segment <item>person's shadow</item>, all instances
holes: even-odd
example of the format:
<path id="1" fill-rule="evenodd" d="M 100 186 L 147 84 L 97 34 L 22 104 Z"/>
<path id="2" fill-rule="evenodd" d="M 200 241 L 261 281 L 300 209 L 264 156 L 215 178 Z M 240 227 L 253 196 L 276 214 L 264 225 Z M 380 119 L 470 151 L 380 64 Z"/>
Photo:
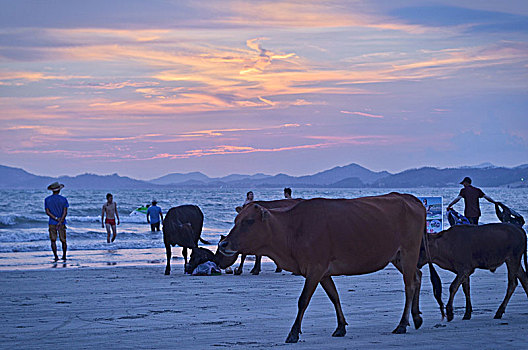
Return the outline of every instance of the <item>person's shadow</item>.
<path id="1" fill-rule="evenodd" d="M 59 263 L 58 262 L 54 262 L 52 266 L 52 268 L 56 268 L 59 267 Z M 66 262 L 62 262 L 60 265 L 60 267 L 65 268 L 67 267 L 67 263 Z"/>

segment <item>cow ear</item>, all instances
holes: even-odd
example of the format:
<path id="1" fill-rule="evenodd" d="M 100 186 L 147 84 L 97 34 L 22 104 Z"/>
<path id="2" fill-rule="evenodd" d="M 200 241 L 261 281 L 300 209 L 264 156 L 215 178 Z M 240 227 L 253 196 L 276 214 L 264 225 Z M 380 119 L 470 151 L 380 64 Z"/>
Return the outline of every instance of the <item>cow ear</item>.
<path id="1" fill-rule="evenodd" d="M 237 206 L 235 209 L 237 213 L 240 213 L 241 212 L 243 208 L 241 206 Z"/>

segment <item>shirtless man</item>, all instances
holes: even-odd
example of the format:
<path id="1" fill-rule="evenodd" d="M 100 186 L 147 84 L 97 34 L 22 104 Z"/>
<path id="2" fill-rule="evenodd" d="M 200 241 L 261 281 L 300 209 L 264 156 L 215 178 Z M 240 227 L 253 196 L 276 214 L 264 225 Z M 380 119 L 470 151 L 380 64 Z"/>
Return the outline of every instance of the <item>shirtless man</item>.
<path id="1" fill-rule="evenodd" d="M 116 216 L 117 218 L 117 225 L 119 225 L 120 221 L 117 209 L 117 206 L 115 202 L 113 202 L 113 197 L 111 193 L 106 194 L 107 201 L 108 202 L 104 204 L 102 208 L 102 213 L 101 220 L 103 229 L 106 225 L 107 237 L 107 243 L 113 242 L 116 238 L 117 233 L 116 222 Z M 113 234 L 111 241 L 110 239 L 110 230 L 112 230 Z M 106 213 L 106 219 L 104 218 Z"/>

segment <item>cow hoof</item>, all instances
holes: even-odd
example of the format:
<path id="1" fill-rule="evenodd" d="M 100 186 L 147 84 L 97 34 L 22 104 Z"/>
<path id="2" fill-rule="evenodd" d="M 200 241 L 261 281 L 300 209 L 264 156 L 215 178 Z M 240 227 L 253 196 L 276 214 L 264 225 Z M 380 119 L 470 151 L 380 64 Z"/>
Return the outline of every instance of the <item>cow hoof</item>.
<path id="1" fill-rule="evenodd" d="M 165 274 L 164 272 L 165 275 L 170 275 L 170 271 L 169 270 L 165 270 Z"/>
<path id="2" fill-rule="evenodd" d="M 256 270 L 252 270 L 249 272 L 253 275 L 259 275 L 260 271 Z"/>
<path id="3" fill-rule="evenodd" d="M 299 334 L 295 332 L 290 332 L 285 342 L 288 343 L 297 343 L 299 339 Z"/>
<path id="4" fill-rule="evenodd" d="M 237 267 L 234 271 L 234 275 L 241 275 L 242 273 L 242 269 L 238 268 Z"/>
<path id="5" fill-rule="evenodd" d="M 470 320 L 471 318 L 471 314 L 467 315 L 469 314 L 465 314 L 462 319 L 465 320 Z"/>
<path id="6" fill-rule="evenodd" d="M 454 317 L 454 314 L 452 309 L 448 308 L 446 311 L 446 317 L 448 322 L 452 321 Z"/>
<path id="7" fill-rule="evenodd" d="M 282 269 L 277 267 L 275 271 L 275 273 L 279 273 L 282 272 Z"/>
<path id="8" fill-rule="evenodd" d="M 502 318 L 502 314 L 500 313 L 496 313 L 494 317 L 494 319 L 501 319 Z"/>
<path id="9" fill-rule="evenodd" d="M 342 325 L 338 325 L 338 326 L 332 335 L 334 337 L 344 337 L 346 334 L 346 328 L 344 324 Z"/>
<path id="10" fill-rule="evenodd" d="M 415 328 L 415 329 L 419 329 L 423 323 L 423 320 L 421 316 L 416 316 L 418 317 L 413 317 L 413 321 Z"/>
<path id="11" fill-rule="evenodd" d="M 400 325 L 399 325 L 391 332 L 394 334 L 405 334 L 406 332 L 406 326 Z"/>

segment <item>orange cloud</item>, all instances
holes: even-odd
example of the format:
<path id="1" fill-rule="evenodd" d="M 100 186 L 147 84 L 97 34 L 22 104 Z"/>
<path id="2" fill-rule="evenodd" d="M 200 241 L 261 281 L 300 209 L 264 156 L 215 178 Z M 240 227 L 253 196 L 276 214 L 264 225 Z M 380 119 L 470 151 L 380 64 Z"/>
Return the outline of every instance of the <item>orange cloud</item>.
<path id="1" fill-rule="evenodd" d="M 274 148 L 256 148 L 249 146 L 236 146 L 222 145 L 206 149 L 195 149 L 179 154 L 162 153 L 150 158 L 153 159 L 167 158 L 170 159 L 182 159 L 215 155 L 241 154 L 261 152 L 278 152 L 302 149 L 309 149 L 325 147 L 330 144 L 321 143 L 321 144 L 304 145 L 284 147 Z"/>
<path id="2" fill-rule="evenodd" d="M 358 27 L 401 31 L 414 34 L 419 34 L 428 31 L 439 30 L 418 25 L 411 25 L 397 22 L 392 19 L 365 13 L 358 8 L 354 11 L 350 11 L 334 4 L 317 1 L 303 1 L 290 1 L 286 2 L 266 1 L 253 2 L 233 1 L 221 4 L 229 7 L 230 17 L 215 20 L 220 23 L 234 25 L 256 27 L 308 28 L 343 28 Z"/>
<path id="3" fill-rule="evenodd" d="M 82 79 L 86 79 L 91 77 L 89 76 L 84 76 L 78 75 L 80 76 L 70 75 L 56 75 L 46 74 L 41 72 L 19 71 L 4 71 L 0 73 L 0 80 L 25 80 L 33 82 L 37 81 L 46 80 L 61 80 Z"/>
<path id="4" fill-rule="evenodd" d="M 346 114 L 350 114 L 363 116 L 371 118 L 383 118 L 385 117 L 381 115 L 377 115 L 361 112 L 354 112 L 346 111 L 342 110 L 341 113 Z"/>

